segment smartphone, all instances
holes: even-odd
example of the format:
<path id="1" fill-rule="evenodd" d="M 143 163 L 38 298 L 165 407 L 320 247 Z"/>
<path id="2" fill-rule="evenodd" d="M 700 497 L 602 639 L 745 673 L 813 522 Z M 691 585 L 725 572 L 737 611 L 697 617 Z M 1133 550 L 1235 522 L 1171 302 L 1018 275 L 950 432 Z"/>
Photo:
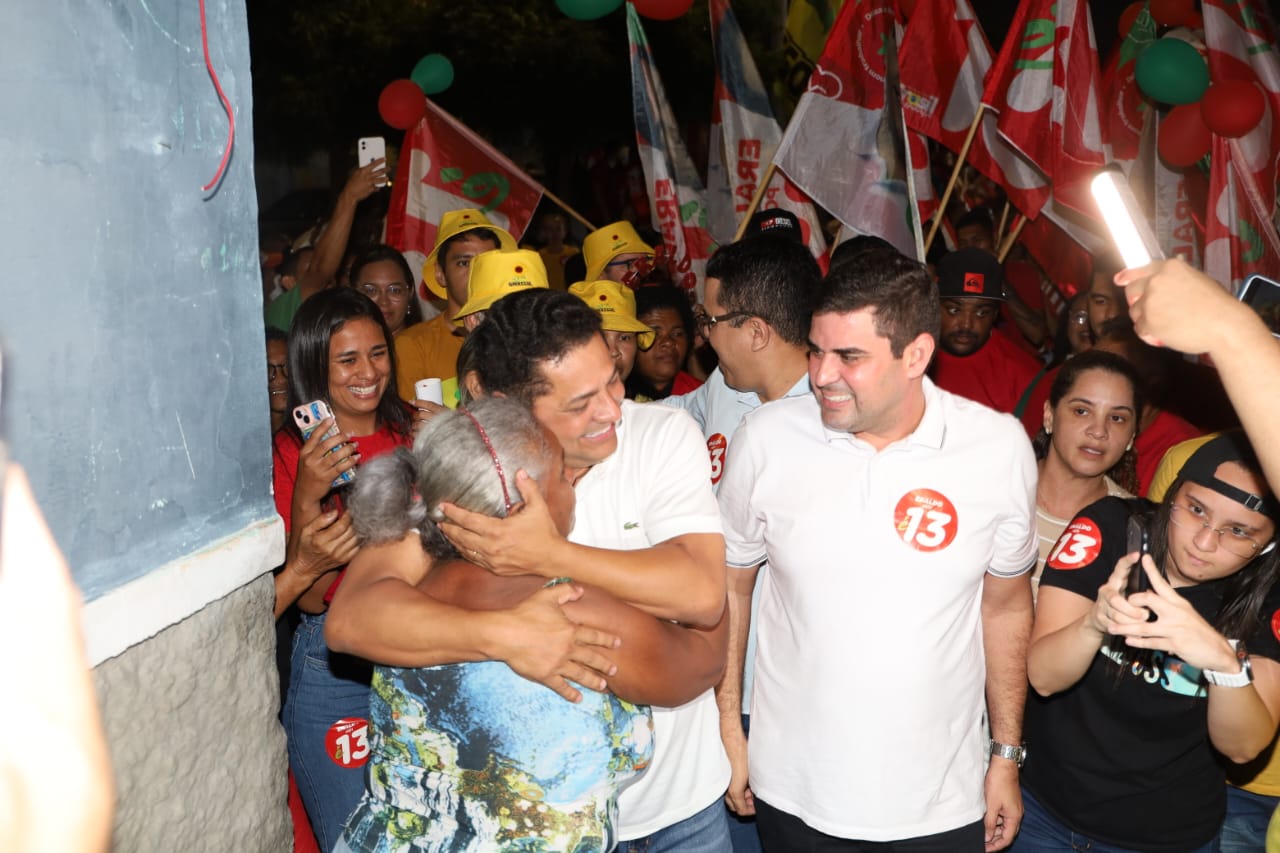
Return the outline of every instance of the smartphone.
<path id="1" fill-rule="evenodd" d="M 324 420 L 332 417 L 332 413 L 325 400 L 315 400 L 297 407 L 293 411 L 294 420 L 300 431 L 304 442 L 309 439 L 315 431 Z M 354 468 L 341 473 L 331 482 L 331 487 L 335 488 L 349 484 L 354 481 L 355 473 Z M 322 440 L 326 440 L 340 433 L 335 419 L 334 423 L 324 435 Z"/>
<path id="2" fill-rule="evenodd" d="M 1280 337 L 1280 282 L 1255 273 L 1246 279 L 1239 294 L 1239 300 L 1252 308 L 1264 321 L 1274 336 Z"/>
<path id="3" fill-rule="evenodd" d="M 376 160 L 386 158 L 385 138 L 381 137 L 364 137 L 357 140 L 358 167 L 362 168 Z M 384 176 L 381 186 L 387 186 L 388 182 Z"/>
<path id="4" fill-rule="evenodd" d="M 1164 255 L 1146 218 L 1143 214 L 1121 169 L 1116 164 L 1109 164 L 1097 173 L 1091 181 L 1091 191 L 1126 269 L 1130 269 L 1144 266 L 1154 260 L 1164 259 Z"/>
<path id="5" fill-rule="evenodd" d="M 1126 596 L 1145 591 L 1150 589 L 1149 579 L 1143 567 L 1141 556 L 1150 555 L 1150 536 L 1144 519 L 1136 515 L 1131 515 L 1128 520 L 1126 554 L 1137 552 L 1141 555 L 1138 561 L 1130 569 L 1126 587 Z"/>

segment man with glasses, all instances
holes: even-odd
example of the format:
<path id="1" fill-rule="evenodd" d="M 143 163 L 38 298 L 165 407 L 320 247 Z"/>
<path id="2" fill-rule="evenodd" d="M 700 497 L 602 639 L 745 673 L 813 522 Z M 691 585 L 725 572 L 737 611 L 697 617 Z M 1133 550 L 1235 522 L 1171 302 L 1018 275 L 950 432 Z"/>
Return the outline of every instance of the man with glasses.
<path id="1" fill-rule="evenodd" d="M 699 330 L 716 352 L 720 363 L 701 387 L 687 394 L 665 398 L 664 403 L 686 409 L 702 429 L 710 458 L 713 487 L 721 481 L 729 441 L 745 416 L 771 400 L 810 394 L 807 370 L 807 339 L 811 306 L 821 282 L 821 270 L 807 247 L 785 236 L 759 236 L 720 248 L 708 262 L 703 304 L 694 311 Z M 737 780 L 746 780 L 746 735 L 748 731 L 755 643 L 753 630 L 727 664 L 726 675 L 716 694 L 721 716 L 721 734 Z M 747 629 L 755 584 L 747 582 L 746 573 L 730 573 L 729 613 L 731 638 Z M 729 822 L 736 853 L 760 849 L 753 823 L 742 820 L 755 812 L 752 803 L 734 794 L 737 788 L 731 785 L 728 805 L 741 819 Z"/>
<path id="2" fill-rule="evenodd" d="M 632 286 L 652 269 L 655 252 L 653 248 L 643 241 L 632 224 L 626 221 L 618 221 L 588 234 L 583 243 L 583 255 L 586 268 L 585 281 L 609 280 Z"/>

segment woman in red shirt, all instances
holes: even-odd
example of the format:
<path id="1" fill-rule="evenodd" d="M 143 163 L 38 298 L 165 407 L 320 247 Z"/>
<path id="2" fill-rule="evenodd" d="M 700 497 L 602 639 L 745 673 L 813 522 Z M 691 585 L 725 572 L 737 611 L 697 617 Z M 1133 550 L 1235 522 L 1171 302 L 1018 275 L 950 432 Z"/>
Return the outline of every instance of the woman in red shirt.
<path id="1" fill-rule="evenodd" d="M 349 553 L 354 546 L 341 513 L 343 485 L 333 486 L 339 475 L 357 467 L 359 462 L 411 443 L 411 411 L 397 394 L 392 336 L 378 307 L 365 296 L 349 289 L 326 290 L 303 303 L 291 325 L 289 345 L 289 409 L 316 400 L 326 401 L 334 417 L 321 423 L 305 443 L 291 417 L 274 438 L 273 461 L 275 500 L 289 536 L 286 566 L 276 579 L 277 613 L 295 600 L 303 616 L 292 646 L 289 687 L 281 716 L 288 738 L 290 765 L 321 849 L 333 849 L 343 822 L 364 790 L 363 767 L 368 755 L 366 738 L 370 668 L 363 660 L 330 653 L 323 638 L 324 613 L 341 576 L 333 554 Z M 314 541 L 321 526 L 339 529 L 325 549 Z M 323 437 L 335 420 L 339 433 L 327 439 Z"/>

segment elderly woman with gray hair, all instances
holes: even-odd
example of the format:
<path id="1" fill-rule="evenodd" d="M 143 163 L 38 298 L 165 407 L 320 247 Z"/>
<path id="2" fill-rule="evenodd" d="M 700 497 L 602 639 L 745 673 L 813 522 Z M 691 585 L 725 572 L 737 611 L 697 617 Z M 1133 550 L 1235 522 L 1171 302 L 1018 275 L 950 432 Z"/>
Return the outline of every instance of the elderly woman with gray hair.
<path id="1" fill-rule="evenodd" d="M 336 851 L 538 850 L 609 851 L 616 842 L 613 832 L 617 792 L 644 770 L 652 754 L 652 723 L 646 703 L 674 706 L 694 698 L 717 681 L 725 652 L 721 637 L 659 620 L 599 590 L 533 576 L 500 577 L 462 559 L 436 527 L 442 501 L 501 517 L 513 511 L 514 473 L 523 469 L 537 482 L 557 527 L 566 534 L 572 526 L 575 493 L 564 475 L 563 452 L 554 436 L 521 405 L 506 399 L 486 399 L 430 419 L 417 436 L 412 453 L 404 449 L 363 466 L 350 506 L 356 530 L 367 543 L 394 543 L 395 562 L 384 548 L 376 560 L 392 577 L 364 578 L 363 585 L 420 578 L 401 594 L 421 595 L 456 609 L 447 612 L 461 636 L 452 662 L 429 666 L 377 665 L 372 682 L 367 791 L 348 821 Z M 567 701 L 537 682 L 522 677 L 497 654 L 481 660 L 464 648 L 469 631 L 492 632 L 500 646 L 502 629 L 484 619 L 498 613 L 510 613 L 551 593 L 572 623 L 601 626 L 621 641 L 608 651 L 608 691 L 582 690 L 580 701 Z M 438 649 L 431 657 L 450 660 L 450 649 Z M 339 616 L 343 601 L 335 597 L 332 614 Z M 584 680 L 584 686 L 599 687 L 597 679 Z"/>

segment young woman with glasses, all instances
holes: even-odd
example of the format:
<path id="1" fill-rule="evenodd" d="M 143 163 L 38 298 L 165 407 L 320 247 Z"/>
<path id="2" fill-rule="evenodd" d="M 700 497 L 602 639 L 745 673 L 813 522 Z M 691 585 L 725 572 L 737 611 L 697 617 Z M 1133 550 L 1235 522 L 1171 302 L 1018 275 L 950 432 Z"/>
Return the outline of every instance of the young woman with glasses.
<path id="1" fill-rule="evenodd" d="M 1277 504 L 1261 474 L 1258 461 L 1244 434 L 1234 431 L 1207 442 L 1190 457 L 1161 504 L 1153 506 L 1107 497 L 1082 510 L 1058 539 L 1041 579 L 1037 613 L 1028 655 L 1028 674 L 1035 693 L 1028 698 L 1024 728 L 1027 754 L 1023 772 L 1024 820 L 1012 851 L 1215 851 L 1225 809 L 1223 758 L 1239 763 L 1251 760 L 1272 742 L 1280 715 L 1280 598 L 1272 591 L 1278 568 L 1275 541 Z M 1148 553 L 1136 568 L 1142 532 L 1128 533 L 1134 515 L 1147 529 Z"/>
<path id="2" fill-rule="evenodd" d="M 415 281 L 411 270 L 401 253 L 390 246 L 383 244 L 374 247 L 355 260 L 350 271 L 351 287 L 371 299 L 379 308 L 393 337 L 398 336 L 400 332 L 422 319 L 420 308 L 414 294 Z"/>

